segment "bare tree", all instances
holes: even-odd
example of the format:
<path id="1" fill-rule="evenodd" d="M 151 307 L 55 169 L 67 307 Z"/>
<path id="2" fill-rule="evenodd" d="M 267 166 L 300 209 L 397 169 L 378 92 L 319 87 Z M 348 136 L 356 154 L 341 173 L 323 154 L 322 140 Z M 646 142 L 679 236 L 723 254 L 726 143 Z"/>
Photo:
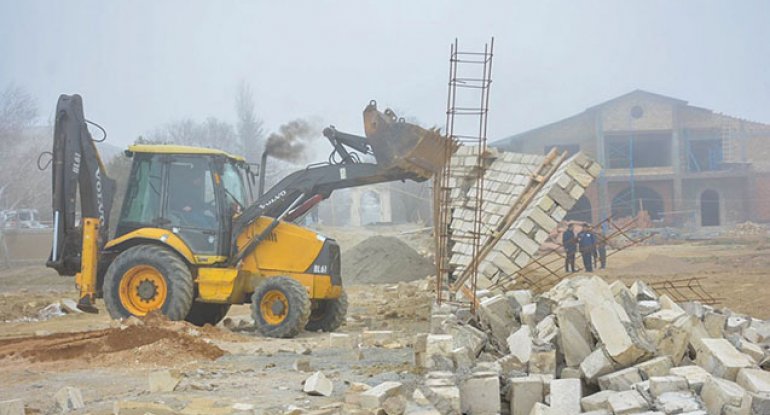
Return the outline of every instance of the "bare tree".
<path id="1" fill-rule="evenodd" d="M 38 107 L 36 101 L 27 91 L 20 87 L 12 84 L 6 87 L 0 93 L 0 152 L 0 156 L 3 156 L 20 142 L 20 135 L 33 124 L 38 115 Z"/>
<path id="2" fill-rule="evenodd" d="M 199 123 L 191 119 L 184 119 L 166 124 L 156 129 L 147 135 L 145 139 L 149 142 L 156 143 L 169 143 L 214 148 L 237 154 L 241 154 L 241 147 L 236 133 L 232 125 L 226 122 L 213 117 L 208 117 L 204 123 Z"/>
<path id="3" fill-rule="evenodd" d="M 252 90 L 250 86 L 247 82 L 242 80 L 239 84 L 235 102 L 235 107 L 237 119 L 236 127 L 238 136 L 242 149 L 242 153 L 248 161 L 253 162 L 259 160 L 260 154 L 264 145 L 264 137 L 263 122 L 256 117 L 255 108 L 255 104 Z"/>

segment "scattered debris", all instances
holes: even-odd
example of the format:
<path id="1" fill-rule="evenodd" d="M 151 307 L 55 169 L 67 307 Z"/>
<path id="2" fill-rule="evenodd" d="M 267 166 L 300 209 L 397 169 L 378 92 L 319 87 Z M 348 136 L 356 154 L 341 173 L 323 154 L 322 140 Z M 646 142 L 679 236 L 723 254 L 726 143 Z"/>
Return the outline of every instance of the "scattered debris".
<path id="1" fill-rule="evenodd" d="M 331 396 L 333 389 L 333 384 L 322 372 L 318 371 L 305 380 L 303 388 L 303 391 L 309 395 L 316 396 Z"/>

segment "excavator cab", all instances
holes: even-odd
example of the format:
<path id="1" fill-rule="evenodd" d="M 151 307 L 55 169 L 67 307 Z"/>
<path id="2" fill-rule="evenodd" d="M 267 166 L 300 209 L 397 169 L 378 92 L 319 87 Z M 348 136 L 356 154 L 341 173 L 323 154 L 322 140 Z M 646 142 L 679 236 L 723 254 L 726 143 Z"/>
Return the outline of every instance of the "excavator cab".
<path id="1" fill-rule="evenodd" d="M 142 228 L 156 228 L 168 230 L 176 235 L 189 247 L 198 262 L 207 263 L 221 262 L 230 252 L 230 231 L 232 218 L 252 202 L 248 166 L 242 158 L 215 150 L 207 150 L 193 147 L 164 145 L 132 145 L 126 153 L 133 158 L 133 164 L 126 188 L 126 192 L 115 234 L 117 238 Z"/>

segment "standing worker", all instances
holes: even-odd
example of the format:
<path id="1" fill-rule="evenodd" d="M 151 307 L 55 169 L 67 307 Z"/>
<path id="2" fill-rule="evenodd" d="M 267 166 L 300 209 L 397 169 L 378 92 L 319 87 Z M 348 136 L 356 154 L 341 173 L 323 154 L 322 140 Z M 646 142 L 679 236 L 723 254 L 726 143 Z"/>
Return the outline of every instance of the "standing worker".
<path id="1" fill-rule="evenodd" d="M 565 231 L 562 236 L 562 243 L 566 253 L 565 262 L 565 272 L 569 273 L 576 272 L 575 265 L 575 258 L 577 247 L 577 240 L 574 231 L 574 224 L 570 223 Z"/>
<path id="2" fill-rule="evenodd" d="M 599 264 L 601 269 L 605 269 L 607 260 L 606 244 L 606 240 L 605 235 L 603 227 L 600 233 L 596 237 L 597 241 L 596 242 L 596 249 L 598 256 Z"/>
<path id="3" fill-rule="evenodd" d="M 581 231 L 578 235 L 578 247 L 581 253 L 585 272 L 593 272 L 593 260 L 596 247 L 596 239 L 594 234 L 591 229 L 590 225 L 588 223 L 584 223 Z"/>

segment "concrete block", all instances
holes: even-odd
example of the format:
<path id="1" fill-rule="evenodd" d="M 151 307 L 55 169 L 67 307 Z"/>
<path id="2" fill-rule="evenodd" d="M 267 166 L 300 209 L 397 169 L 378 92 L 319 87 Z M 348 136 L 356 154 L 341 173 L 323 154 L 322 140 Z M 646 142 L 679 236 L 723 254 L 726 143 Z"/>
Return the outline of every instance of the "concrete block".
<path id="1" fill-rule="evenodd" d="M 726 339 L 702 339 L 703 348 L 697 352 L 696 363 L 707 371 L 715 376 L 734 381 L 740 369 L 754 366 L 750 358 L 736 349 Z"/>
<path id="2" fill-rule="evenodd" d="M 359 399 L 359 405 L 365 409 L 372 409 L 381 408 L 386 399 L 395 396 L 400 395 L 402 391 L 402 385 L 400 382 L 390 381 L 386 381 L 360 394 Z"/>
<path id="3" fill-rule="evenodd" d="M 455 349 L 463 347 L 467 348 L 475 358 L 487 343 L 488 337 L 486 333 L 472 326 L 463 324 L 459 324 L 455 322 L 447 322 L 442 327 L 445 333 L 452 336 L 454 341 L 453 346 Z"/>
<path id="4" fill-rule="evenodd" d="M 658 301 L 648 300 L 640 301 L 637 303 L 640 315 L 645 317 L 658 311 L 662 308 Z"/>
<path id="5" fill-rule="evenodd" d="M 510 415 L 529 415 L 533 407 L 537 403 L 542 403 L 544 398 L 544 387 L 542 377 L 538 376 L 526 376 L 528 377 L 514 378 L 510 379 Z"/>
<path id="6" fill-rule="evenodd" d="M 549 406 L 539 402 L 537 402 L 532 408 L 530 412 L 529 411 L 529 415 L 554 415 L 559 413 L 554 410 L 552 410 Z"/>
<path id="7" fill-rule="evenodd" d="M 500 390 L 500 382 L 497 373 L 478 373 L 467 379 L 463 382 L 460 388 L 461 406 L 463 413 L 492 415 L 500 413 L 501 409 Z"/>
<path id="8" fill-rule="evenodd" d="M 329 348 L 351 349 L 357 346 L 357 336 L 344 333 L 329 333 Z"/>
<path id="9" fill-rule="evenodd" d="M 553 315 L 548 315 L 538 323 L 537 323 L 535 331 L 537 333 L 536 337 L 541 344 L 548 343 L 557 346 L 557 338 L 559 335 L 559 327 L 556 322 L 556 317 Z"/>
<path id="10" fill-rule="evenodd" d="M 550 407 L 556 414 L 573 415 L 578 415 L 581 411 L 582 386 L 580 379 L 556 379 L 550 382 Z"/>
<path id="11" fill-rule="evenodd" d="M 635 297 L 637 301 L 658 301 L 658 295 L 647 284 L 640 280 L 637 280 L 631 285 L 630 290 Z"/>
<path id="12" fill-rule="evenodd" d="M 654 376 L 649 379 L 650 391 L 651 395 L 656 398 L 668 392 L 684 392 L 689 391 L 689 384 L 684 376 L 670 375 L 668 376 Z"/>
<path id="13" fill-rule="evenodd" d="M 736 383 L 748 391 L 756 393 L 770 393 L 770 372 L 761 369 L 749 368 L 744 368 L 739 371 L 737 378 Z"/>
<path id="14" fill-rule="evenodd" d="M 63 412 L 68 412 L 72 410 L 77 410 L 85 407 L 83 399 L 80 390 L 76 388 L 67 386 L 60 389 L 55 393 L 54 398 L 59 409 Z"/>
<path id="15" fill-rule="evenodd" d="M 501 343 L 505 341 L 517 324 L 515 318 L 514 310 L 511 304 L 505 296 L 498 295 L 493 297 L 482 300 L 479 307 L 479 316 L 482 322 L 490 328 L 494 337 Z"/>
<path id="16" fill-rule="evenodd" d="M 404 414 L 408 402 L 406 398 L 400 395 L 398 395 L 391 397 L 387 398 L 383 403 L 383 411 L 388 415 L 400 415 Z"/>
<path id="17" fill-rule="evenodd" d="M 509 336 L 506 340 L 509 350 L 509 354 L 518 360 L 522 364 L 529 362 L 532 352 L 532 340 L 531 329 L 527 326 L 523 326 Z"/>
<path id="18" fill-rule="evenodd" d="M 682 314 L 675 321 L 661 329 L 661 333 L 662 337 L 658 340 L 656 347 L 658 354 L 670 357 L 676 366 L 681 362 L 691 340 L 693 328 L 693 322 L 701 323 L 696 317 Z"/>
<path id="19" fill-rule="evenodd" d="M 742 413 L 749 414 L 751 406 L 751 396 L 740 386 L 732 381 L 711 377 L 705 383 L 700 395 L 707 409 L 709 414 Z"/>
<path id="20" fill-rule="evenodd" d="M 448 383 L 446 384 L 438 384 L 427 386 L 430 393 L 429 399 L 435 408 L 441 413 L 450 414 L 448 413 L 461 414 L 461 401 L 459 388 L 453 383 Z"/>
<path id="21" fill-rule="evenodd" d="M 644 324 L 645 328 L 650 329 L 662 329 L 672 323 L 677 319 L 685 315 L 685 313 L 680 313 L 675 310 L 669 310 L 663 309 L 649 315 L 644 318 Z"/>
<path id="22" fill-rule="evenodd" d="M 748 341 L 740 341 L 738 346 L 738 350 L 748 356 L 757 364 L 762 361 L 765 357 L 765 352 L 763 348 L 759 346 Z"/>
<path id="23" fill-rule="evenodd" d="M 556 310 L 556 316 L 558 321 L 559 331 L 559 344 L 567 366 L 572 367 L 576 367 L 591 353 L 593 342 L 585 312 L 585 306 L 583 302 L 579 301 L 564 301 Z"/>
<path id="24" fill-rule="evenodd" d="M 670 370 L 670 374 L 685 377 L 689 385 L 690 389 L 699 394 L 703 385 L 712 375 L 702 368 L 694 365 L 689 366 L 674 367 Z"/>
<path id="25" fill-rule="evenodd" d="M 598 378 L 598 385 L 603 390 L 623 391 L 630 390 L 632 385 L 643 381 L 639 369 L 635 367 L 631 367 L 622 370 L 607 374 Z"/>
<path id="26" fill-rule="evenodd" d="M 530 373 L 548 375 L 555 377 L 556 373 L 556 352 L 555 348 L 541 349 L 536 348 L 531 355 L 528 366 Z"/>
<path id="27" fill-rule="evenodd" d="M 627 391 L 619 392 L 608 397 L 608 404 L 613 414 L 618 415 L 636 414 L 649 409 L 649 404 L 642 396 L 640 393 L 634 390 Z"/>
<path id="28" fill-rule="evenodd" d="M 162 392 L 172 392 L 181 381 L 181 375 L 174 371 L 166 370 L 157 371 L 151 372 L 148 376 L 149 389 L 151 393 Z"/>
<path id="29" fill-rule="evenodd" d="M 418 347 L 422 349 L 423 343 L 415 348 L 415 362 L 418 367 L 427 368 L 434 368 L 437 364 L 437 360 L 441 360 L 452 361 L 452 353 L 454 349 L 454 339 L 451 335 L 437 334 L 430 334 L 425 336 L 424 351 L 417 351 Z"/>
<path id="30" fill-rule="evenodd" d="M 666 356 L 660 356 L 635 365 L 635 367 L 639 369 L 642 379 L 646 380 L 654 376 L 664 376 L 669 374 L 674 365 L 670 357 Z"/>
<path id="31" fill-rule="evenodd" d="M 584 412 L 587 412 L 601 410 L 611 410 L 608 401 L 609 397 L 617 393 L 616 391 L 604 390 L 585 397 L 581 399 L 581 407 Z"/>
<path id="32" fill-rule="evenodd" d="M 693 395 L 691 391 L 687 390 L 685 391 L 675 391 L 663 393 L 655 399 L 655 407 L 666 414 L 690 414 L 699 412 L 706 415 L 698 399 Z"/>
<path id="33" fill-rule="evenodd" d="M 751 415 L 761 415 L 770 414 L 770 394 L 766 393 L 759 394 L 755 393 L 750 393 L 751 399 Z"/>
<path id="34" fill-rule="evenodd" d="M 580 365 L 580 369 L 587 383 L 595 383 L 597 378 L 603 375 L 610 373 L 614 370 L 614 366 L 612 360 L 608 358 L 602 347 L 598 347 L 586 357 Z"/>
<path id="35" fill-rule="evenodd" d="M 630 366 L 645 356 L 648 352 L 636 344 L 627 331 L 616 308 L 610 304 L 604 303 L 590 310 L 590 317 L 591 325 L 605 349 L 610 358 L 621 366 Z"/>
<path id="36" fill-rule="evenodd" d="M 363 345 L 369 347 L 380 347 L 388 343 L 392 343 L 395 339 L 393 331 L 363 331 L 361 339 Z"/>
<path id="37" fill-rule="evenodd" d="M 303 388 L 303 391 L 309 395 L 316 396 L 331 396 L 333 389 L 333 384 L 322 372 L 318 371 L 305 380 Z"/>
<path id="38" fill-rule="evenodd" d="M 23 402 L 21 399 L 11 399 L 13 400 L 0 401 L 0 415 L 25 415 L 25 410 Z"/>
<path id="39" fill-rule="evenodd" d="M 724 334 L 724 330 L 727 320 L 727 316 L 711 311 L 707 311 L 704 316 L 703 320 L 706 330 L 710 337 L 715 338 L 722 338 Z"/>

